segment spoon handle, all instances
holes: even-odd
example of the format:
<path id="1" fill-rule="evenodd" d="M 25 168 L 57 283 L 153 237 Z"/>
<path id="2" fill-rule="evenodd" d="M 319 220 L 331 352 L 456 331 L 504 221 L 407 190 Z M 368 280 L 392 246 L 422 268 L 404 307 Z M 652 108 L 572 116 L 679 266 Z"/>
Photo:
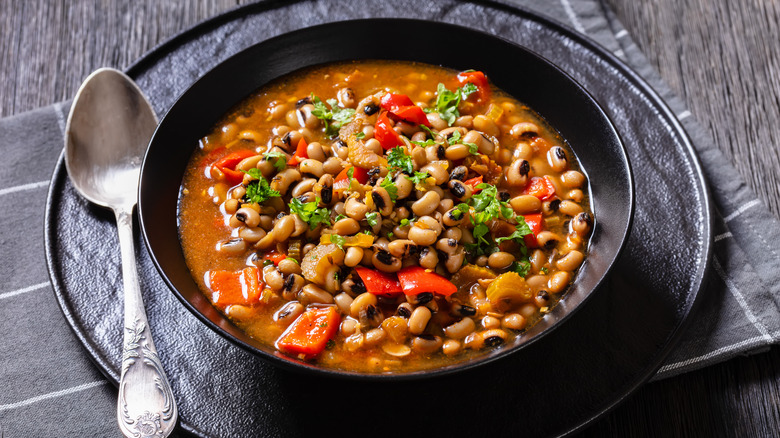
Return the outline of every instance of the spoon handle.
<path id="1" fill-rule="evenodd" d="M 132 206 L 127 209 L 115 209 L 121 253 L 124 293 L 124 337 L 122 367 L 117 409 L 117 417 L 120 428 L 125 437 L 167 437 L 173 430 L 177 421 L 177 409 L 171 388 L 156 351 L 149 327 L 139 285 L 135 255 L 132 221 Z"/>

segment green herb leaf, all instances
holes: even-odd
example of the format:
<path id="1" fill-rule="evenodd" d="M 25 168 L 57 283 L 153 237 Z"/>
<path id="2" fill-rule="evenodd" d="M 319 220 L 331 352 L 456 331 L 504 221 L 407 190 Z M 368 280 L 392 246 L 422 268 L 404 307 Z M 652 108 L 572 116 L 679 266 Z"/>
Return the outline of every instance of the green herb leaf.
<path id="1" fill-rule="evenodd" d="M 410 223 L 409 219 L 405 218 L 399 222 L 399 227 L 404 227 L 409 225 Z"/>
<path id="2" fill-rule="evenodd" d="M 355 135 L 356 139 L 360 140 L 365 138 L 365 133 L 361 131 L 362 132 L 359 132 Z"/>
<path id="3" fill-rule="evenodd" d="M 300 264 L 296 259 L 289 257 L 287 257 L 283 260 L 289 260 L 296 263 L 296 264 Z"/>
<path id="4" fill-rule="evenodd" d="M 459 203 L 455 208 L 455 210 L 452 215 L 455 220 L 460 220 L 463 216 L 469 212 L 469 205 L 465 203 Z"/>
<path id="5" fill-rule="evenodd" d="M 325 123 L 325 134 L 332 138 L 338 135 L 338 131 L 345 123 L 349 123 L 354 115 L 355 110 L 350 108 L 339 108 L 337 99 L 330 99 L 326 101 L 330 106 L 330 108 L 318 97 L 312 94 L 311 97 L 314 108 L 311 113 Z"/>
<path id="6" fill-rule="evenodd" d="M 477 91 L 477 88 L 474 84 L 468 83 L 458 89 L 454 92 L 447 89 L 443 83 L 439 83 L 437 89 L 437 99 L 435 104 L 435 108 L 443 120 L 447 121 L 448 125 L 452 126 L 455 121 L 460 115 L 458 107 L 462 99 L 466 99 L 470 94 Z"/>
<path id="7" fill-rule="evenodd" d="M 520 261 L 516 261 L 510 266 L 510 270 L 517 272 L 520 276 L 524 277 L 529 274 L 530 268 L 530 262 L 526 260 L 522 260 Z"/>
<path id="8" fill-rule="evenodd" d="M 372 213 L 367 213 L 365 216 L 367 222 L 371 227 L 375 227 L 378 223 L 379 218 L 377 217 L 379 216 L 377 212 L 370 212 Z"/>
<path id="9" fill-rule="evenodd" d="M 478 145 L 474 143 L 464 142 L 463 144 L 467 146 L 469 150 L 469 153 L 473 155 L 480 155 L 480 154 L 478 150 Z"/>
<path id="10" fill-rule="evenodd" d="M 342 214 L 339 214 L 339 216 L 338 214 L 334 220 L 334 222 L 337 222 L 342 219 L 346 218 L 348 217 Z"/>
<path id="11" fill-rule="evenodd" d="M 509 236 L 496 238 L 495 240 L 497 245 L 504 241 L 512 240 L 524 246 L 524 236 L 532 234 L 532 231 L 522 216 L 517 216 L 517 220 L 518 222 L 515 227 L 515 231 Z"/>
<path id="12" fill-rule="evenodd" d="M 276 151 L 271 151 L 264 154 L 264 160 L 271 162 L 273 159 L 273 166 L 279 171 L 283 171 L 286 167 L 286 156 L 282 152 Z"/>
<path id="13" fill-rule="evenodd" d="M 330 234 L 330 239 L 331 243 L 336 244 L 339 248 L 343 250 L 344 245 L 346 242 L 346 238 L 342 236 L 335 234 Z"/>
<path id="14" fill-rule="evenodd" d="M 256 179 L 248 183 L 244 197 L 244 201 L 252 203 L 261 203 L 272 197 L 279 197 L 281 196 L 280 192 L 271 189 L 269 183 L 263 176 L 259 169 L 255 168 L 252 168 L 244 172 Z"/>
<path id="15" fill-rule="evenodd" d="M 297 214 L 301 219 L 309 224 L 310 229 L 314 229 L 322 223 L 330 224 L 330 211 L 324 207 L 317 207 L 320 201 L 318 196 L 315 201 L 304 203 L 293 197 L 289 204 L 290 212 Z"/>
<path id="16" fill-rule="evenodd" d="M 354 166 L 353 166 L 348 169 L 347 174 L 349 186 L 351 187 L 354 174 Z"/>
<path id="17" fill-rule="evenodd" d="M 426 147 L 431 146 L 439 144 L 438 143 L 432 139 L 427 139 L 424 141 L 411 141 L 411 143 L 422 147 Z"/>
<path id="18" fill-rule="evenodd" d="M 397 194 L 398 189 L 394 182 L 389 178 L 385 176 L 380 184 L 380 187 L 384 188 L 388 193 L 393 203 L 396 201 L 398 195 Z"/>
<path id="19" fill-rule="evenodd" d="M 460 131 L 454 131 L 452 135 L 447 139 L 447 141 L 449 145 L 453 145 L 459 143 L 462 137 Z"/>
<path id="20" fill-rule="evenodd" d="M 412 157 L 406 153 L 405 147 L 398 146 L 389 150 L 387 154 L 388 168 L 392 171 L 400 171 L 409 174 L 411 174 L 414 170 Z"/>
<path id="21" fill-rule="evenodd" d="M 413 176 L 411 176 L 405 175 L 406 178 L 410 180 L 413 184 L 419 184 L 423 182 L 429 178 L 431 176 L 426 172 L 419 172 L 415 171 Z"/>

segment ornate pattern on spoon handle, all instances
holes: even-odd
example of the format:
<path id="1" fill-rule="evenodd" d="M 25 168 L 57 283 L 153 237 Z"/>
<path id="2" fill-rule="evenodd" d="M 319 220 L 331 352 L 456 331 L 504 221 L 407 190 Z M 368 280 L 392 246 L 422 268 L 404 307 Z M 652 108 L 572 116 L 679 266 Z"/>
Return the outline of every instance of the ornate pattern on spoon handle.
<path id="1" fill-rule="evenodd" d="M 132 227 L 132 206 L 128 209 L 117 209 L 116 214 L 122 259 L 125 311 L 124 343 L 121 374 L 117 410 L 117 417 L 120 428 L 126 437 L 143 438 L 152 438 L 167 437 L 175 427 L 178 414 L 172 391 L 156 351 L 149 329 L 140 290 L 137 274 Z"/>

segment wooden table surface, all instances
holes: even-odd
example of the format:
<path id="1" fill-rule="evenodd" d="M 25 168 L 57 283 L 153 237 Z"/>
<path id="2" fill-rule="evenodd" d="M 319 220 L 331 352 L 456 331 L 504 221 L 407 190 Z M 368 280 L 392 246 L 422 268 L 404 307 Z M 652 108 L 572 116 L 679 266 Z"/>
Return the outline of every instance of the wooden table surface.
<path id="1" fill-rule="evenodd" d="M 733 161 L 742 176 L 775 215 L 780 217 L 780 15 L 780 1 L 685 0 L 606 0 L 663 78 L 686 103 L 720 149 Z M 0 117 L 12 115 L 73 97 L 82 79 L 98 66 L 124 67 L 164 40 L 202 20 L 239 5 L 245 0 L 119 0 L 114 2 L 93 0 L 51 1 L 4 0 L 0 2 Z M 683 436 L 688 437 L 761 437 L 780 436 L 780 347 L 767 352 L 737 359 L 670 379 L 647 384 L 614 411 L 585 430 L 580 436 L 651 437 Z"/>

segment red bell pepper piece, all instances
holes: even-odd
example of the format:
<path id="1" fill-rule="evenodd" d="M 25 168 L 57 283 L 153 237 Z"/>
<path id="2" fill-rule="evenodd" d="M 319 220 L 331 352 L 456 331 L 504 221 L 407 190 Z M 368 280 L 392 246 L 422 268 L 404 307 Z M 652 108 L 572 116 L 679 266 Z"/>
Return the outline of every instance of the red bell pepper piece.
<path id="1" fill-rule="evenodd" d="M 313 358 L 322 352 L 326 347 L 329 340 L 333 338 L 339 328 L 340 316 L 335 306 L 309 308 L 294 321 L 282 334 L 275 344 L 276 348 L 285 353 L 295 355 L 303 355 L 305 359 Z"/>
<path id="2" fill-rule="evenodd" d="M 260 276 L 260 271 L 255 267 L 249 267 L 238 271 L 210 271 L 208 275 L 209 287 L 212 292 L 212 302 L 219 308 L 224 310 L 227 306 L 232 304 L 249 305 L 259 302 L 263 290 L 264 284 Z"/>
<path id="3" fill-rule="evenodd" d="M 349 188 L 349 177 L 348 173 L 350 168 L 354 168 L 352 177 L 357 180 L 361 184 L 366 184 L 369 178 L 367 170 L 359 167 L 354 166 L 350 166 L 350 167 L 343 169 L 337 176 L 334 182 L 333 190 L 340 191 Z"/>
<path id="4" fill-rule="evenodd" d="M 397 275 L 405 295 L 416 295 L 426 292 L 430 292 L 445 296 L 449 296 L 457 291 L 457 287 L 451 282 L 444 277 L 433 272 L 430 272 L 419 266 L 410 266 L 400 270 Z"/>
<path id="5" fill-rule="evenodd" d="M 525 236 L 524 237 L 525 244 L 529 248 L 538 248 L 539 246 L 537 239 L 538 234 L 542 231 L 543 227 L 542 214 L 538 213 L 539 214 L 533 214 L 523 215 L 526 223 L 533 233 Z"/>
<path id="6" fill-rule="evenodd" d="M 481 174 L 480 176 L 469 179 L 463 182 L 467 186 L 471 187 L 472 191 L 472 193 L 477 193 L 481 191 L 482 189 L 477 188 L 478 185 L 483 183 L 483 177 Z"/>
<path id="7" fill-rule="evenodd" d="M 302 136 L 297 146 L 296 151 L 292 157 L 288 160 L 287 165 L 292 166 L 296 166 L 304 160 L 309 158 L 307 151 L 308 144 Z"/>
<path id="8" fill-rule="evenodd" d="M 384 150 L 388 150 L 394 147 L 404 145 L 404 144 L 400 136 L 394 129 L 387 115 L 387 112 L 383 111 L 379 116 L 375 124 L 374 131 L 374 136 L 380 143 Z"/>
<path id="9" fill-rule="evenodd" d="M 532 177 L 523 192 L 524 195 L 532 195 L 543 201 L 547 200 L 555 195 L 555 187 L 551 180 L 546 176 L 542 177 Z"/>
<path id="10" fill-rule="evenodd" d="M 491 92 L 488 81 L 483 72 L 477 71 L 466 71 L 458 74 L 457 78 L 461 86 L 470 83 L 474 84 L 477 88 L 477 92 L 469 96 L 470 97 L 476 95 L 478 102 L 485 102 L 490 98 Z"/>
<path id="11" fill-rule="evenodd" d="M 355 270 L 366 287 L 367 292 L 378 295 L 392 296 L 403 292 L 403 290 L 400 283 L 395 275 L 363 267 L 354 267 Z"/>
<path id="12" fill-rule="evenodd" d="M 273 265 L 278 265 L 280 261 L 284 260 L 288 256 L 286 254 L 282 253 L 280 253 L 274 250 L 267 253 L 262 257 L 264 258 L 262 259 L 271 261 L 275 264 Z"/>
<path id="13" fill-rule="evenodd" d="M 380 98 L 380 106 L 384 109 L 388 111 L 392 112 L 394 108 L 405 106 L 410 106 L 414 105 L 413 101 L 406 94 L 387 93 Z"/>
<path id="14" fill-rule="evenodd" d="M 241 150 L 232 153 L 224 157 L 213 164 L 216 167 L 225 175 L 226 180 L 231 186 L 236 185 L 242 182 L 244 174 L 240 171 L 235 170 L 236 165 L 244 159 L 256 155 L 256 152 L 248 150 Z"/>
<path id="15" fill-rule="evenodd" d="M 414 104 L 408 96 L 403 94 L 387 93 L 380 100 L 381 107 L 386 110 L 392 115 L 399 119 L 416 124 L 420 124 L 431 127 L 426 115 L 422 109 Z"/>

